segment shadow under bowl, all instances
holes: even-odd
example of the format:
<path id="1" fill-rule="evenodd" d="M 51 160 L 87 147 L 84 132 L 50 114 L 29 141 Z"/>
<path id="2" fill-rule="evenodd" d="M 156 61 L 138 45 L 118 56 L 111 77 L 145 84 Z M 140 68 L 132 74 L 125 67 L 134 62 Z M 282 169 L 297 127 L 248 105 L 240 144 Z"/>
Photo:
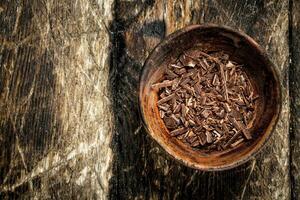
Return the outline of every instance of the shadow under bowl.
<path id="1" fill-rule="evenodd" d="M 281 87 L 278 73 L 275 67 L 268 58 L 266 53 L 262 49 L 254 40 L 245 34 L 234 30 L 228 27 L 209 24 L 210 25 L 192 25 L 179 30 L 165 38 L 152 52 L 147 59 L 145 63 L 140 77 L 139 90 L 139 100 L 140 112 L 144 125 L 151 136 L 165 151 L 177 160 L 192 168 L 208 171 L 214 171 L 228 169 L 235 167 L 247 161 L 260 151 L 270 137 L 277 123 L 281 108 Z M 180 54 L 189 49 L 195 47 L 207 51 L 222 51 L 230 56 L 229 59 L 238 63 L 243 64 L 243 68 L 250 78 L 260 97 L 256 111 L 256 115 L 253 126 L 250 131 L 254 138 L 234 148 L 223 151 L 207 153 L 193 148 L 185 144 L 175 137 L 171 137 L 163 121 L 160 117 L 157 105 L 158 97 L 156 91 L 151 89 L 152 84 L 156 83 L 163 75 L 164 71 L 169 64 L 174 62 Z"/>

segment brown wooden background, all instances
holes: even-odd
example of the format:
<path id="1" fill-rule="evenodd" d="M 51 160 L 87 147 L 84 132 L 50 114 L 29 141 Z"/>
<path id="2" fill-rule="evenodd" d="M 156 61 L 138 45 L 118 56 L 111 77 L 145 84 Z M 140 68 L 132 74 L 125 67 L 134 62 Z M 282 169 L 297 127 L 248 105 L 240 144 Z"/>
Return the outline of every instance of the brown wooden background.
<path id="1" fill-rule="evenodd" d="M 300 0 L 247 0 L 243 1 L 217 0 L 142 0 L 5 0 L 0 2 L 0 199 L 264 199 L 298 199 L 300 193 L 300 77 Z M 190 169 L 170 159 L 155 142 L 150 139 L 141 125 L 138 113 L 137 94 L 139 74 L 146 58 L 154 47 L 168 34 L 188 24 L 215 23 L 229 26 L 245 32 L 254 38 L 268 53 L 271 59 L 281 72 L 283 91 L 283 109 L 276 131 L 268 145 L 256 158 L 237 168 L 222 172 L 203 172 Z"/>

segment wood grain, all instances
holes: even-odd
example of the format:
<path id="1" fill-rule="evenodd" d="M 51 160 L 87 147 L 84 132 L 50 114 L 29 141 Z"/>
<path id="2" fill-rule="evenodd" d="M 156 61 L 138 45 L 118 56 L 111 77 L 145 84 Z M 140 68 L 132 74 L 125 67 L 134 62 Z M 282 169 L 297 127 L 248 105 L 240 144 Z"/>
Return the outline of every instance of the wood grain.
<path id="1" fill-rule="evenodd" d="M 291 101 L 290 105 L 291 109 L 290 111 L 291 125 L 290 133 L 291 137 L 290 136 L 291 146 L 291 170 L 292 186 L 291 190 L 293 199 L 299 199 L 300 195 L 300 134 L 300 95 L 299 91 L 300 85 L 300 81 L 299 77 L 300 73 L 300 41 L 299 37 L 300 33 L 300 15 L 299 11 L 300 7 L 300 2 L 296 0 L 290 2 L 290 53 L 291 57 L 290 74 L 290 93 Z"/>
<path id="2" fill-rule="evenodd" d="M 114 13 L 114 20 L 109 29 L 115 33 L 112 39 L 113 50 L 112 55 L 111 77 L 112 93 L 114 97 L 114 106 L 116 130 L 113 141 L 115 158 L 111 182 L 110 199 L 221 199 L 290 199 L 289 154 L 289 125 L 288 71 L 289 48 L 288 43 L 288 1 L 188 1 L 157 1 L 149 0 L 144 2 L 130 1 L 115 1 Z M 190 169 L 175 162 L 154 142 L 150 138 L 142 127 L 138 117 L 137 94 L 139 73 L 146 58 L 157 43 L 170 33 L 189 24 L 208 23 L 208 22 L 231 26 L 250 35 L 266 49 L 271 59 L 280 71 L 284 89 L 283 111 L 276 130 L 267 148 L 254 160 L 233 170 L 207 173 Z"/>
<path id="3" fill-rule="evenodd" d="M 251 1 L 181 0 L 170 1 L 148 0 L 141 1 L 101 0 L 48 0 L 36 1 L 15 0 L 0 2 L 0 192 L 0 199 L 193 199 L 289 199 L 291 195 L 290 189 L 289 152 L 289 99 L 288 76 L 289 54 L 288 32 L 289 24 L 289 10 L 288 1 L 262 0 Z M 247 33 L 260 43 L 267 51 L 271 59 L 280 71 L 284 90 L 283 112 L 275 133 L 267 147 L 256 159 L 233 170 L 207 173 L 190 169 L 174 161 L 149 137 L 143 128 L 138 114 L 137 91 L 140 71 L 146 58 L 154 47 L 167 35 L 178 29 L 190 24 L 209 23 L 227 25 Z M 297 197 L 299 192 L 298 153 L 299 140 L 297 134 L 299 130 L 298 123 L 297 93 L 299 86 L 296 73 L 299 74 L 298 38 L 299 30 L 298 17 L 299 3 L 292 0 L 293 4 L 293 34 L 289 34 L 293 44 L 291 69 L 293 82 L 291 86 L 293 112 L 297 113 L 292 115 L 292 174 L 294 186 L 293 197 Z"/>
<path id="4" fill-rule="evenodd" d="M 111 1 L 84 1 L 55 0 L 51 1 L 1 1 L 0 6 L 0 128 L 0 199 L 104 199 L 108 192 L 108 181 L 111 175 L 112 152 L 110 146 L 112 131 L 111 114 L 108 86 L 109 64 L 109 35 L 104 24 L 111 20 Z"/>

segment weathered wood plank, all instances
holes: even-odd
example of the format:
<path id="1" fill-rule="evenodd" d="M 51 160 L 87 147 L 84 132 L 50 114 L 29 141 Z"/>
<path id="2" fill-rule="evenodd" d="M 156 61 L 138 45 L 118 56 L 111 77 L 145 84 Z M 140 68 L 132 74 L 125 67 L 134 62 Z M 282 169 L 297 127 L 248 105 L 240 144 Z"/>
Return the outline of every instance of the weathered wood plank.
<path id="1" fill-rule="evenodd" d="M 110 30 L 114 33 L 111 38 L 113 43 L 111 77 L 112 93 L 114 97 L 114 106 L 116 129 L 113 148 L 115 157 L 110 194 L 111 199 L 221 199 L 290 199 L 289 160 L 289 105 L 287 77 L 289 52 L 288 51 L 288 1 L 179 1 L 156 1 L 152 0 L 142 1 L 121 1 L 117 0 L 114 9 L 114 20 L 110 26 Z M 280 71 L 284 89 L 283 94 L 284 98 L 282 114 L 276 131 L 267 147 L 256 159 L 235 169 L 223 172 L 215 172 L 207 173 L 193 170 L 183 166 L 174 161 L 162 151 L 158 145 L 149 138 L 141 125 L 138 114 L 137 90 L 139 73 L 146 58 L 155 45 L 171 32 L 186 25 L 206 22 L 232 26 L 247 33 L 260 43 L 268 52 L 272 60 Z"/>
<path id="2" fill-rule="evenodd" d="M 112 48 L 110 77 L 111 91 L 113 95 L 116 130 L 114 145 L 115 160 L 110 188 L 110 197 L 122 199 L 155 199 L 188 198 L 263 199 L 289 199 L 288 144 L 288 99 L 287 76 L 288 54 L 287 29 L 288 13 L 287 2 L 259 1 L 248 2 L 210 1 L 173 1 L 149 1 L 142 2 L 116 1 L 114 22 L 110 24 Z M 111 114 L 107 92 L 108 66 L 107 59 L 109 40 L 104 24 L 109 24 L 110 19 L 111 1 L 69 1 L 57 1 L 9 2 L 0 4 L 0 127 L 0 143 L 2 147 L 0 153 L 0 198 L 41 198 L 46 199 L 105 198 L 108 192 L 108 182 L 111 172 L 111 154 L 110 147 L 111 126 L 110 122 Z M 285 90 L 282 117 L 270 145 L 256 160 L 230 171 L 214 173 L 205 173 L 189 169 L 173 161 L 148 137 L 142 128 L 138 117 L 137 102 L 137 93 L 138 76 L 144 60 L 155 45 L 167 34 L 188 24 L 210 22 L 229 25 L 245 31 L 265 46 L 274 62 L 281 70 Z"/>
<path id="3" fill-rule="evenodd" d="M 290 93 L 291 101 L 290 105 L 291 109 L 290 113 L 291 123 L 291 127 L 290 131 L 291 137 L 291 161 L 292 189 L 291 187 L 292 193 L 292 199 L 299 199 L 300 195 L 300 78 L 299 80 L 300 74 L 300 37 L 299 39 L 300 31 L 300 15 L 299 11 L 300 7 L 300 2 L 296 0 L 295 1 L 291 1 L 290 6 L 290 10 L 291 14 L 290 19 L 290 47 L 291 53 L 290 78 Z"/>
<path id="4" fill-rule="evenodd" d="M 71 0 L 51 0 L 47 1 L 1 1 L 0 6 L 0 148 L 0 199 L 105 199 L 108 192 L 108 181 L 111 175 L 111 161 L 112 153 L 110 145 L 112 131 L 111 114 L 109 96 L 107 87 L 109 71 L 109 35 L 105 28 L 104 23 L 108 23 L 111 19 L 111 0 L 80 0 L 75 2 Z"/>

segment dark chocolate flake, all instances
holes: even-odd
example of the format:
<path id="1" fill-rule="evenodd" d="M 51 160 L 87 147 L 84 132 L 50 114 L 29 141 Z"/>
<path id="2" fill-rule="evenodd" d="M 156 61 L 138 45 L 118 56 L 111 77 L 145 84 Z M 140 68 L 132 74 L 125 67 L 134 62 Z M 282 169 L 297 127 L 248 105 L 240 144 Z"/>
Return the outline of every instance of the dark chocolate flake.
<path id="1" fill-rule="evenodd" d="M 171 136 L 177 137 L 178 139 L 194 148 L 209 151 L 220 151 L 236 147 L 248 140 L 253 139 L 249 131 L 253 125 L 255 117 L 255 110 L 259 97 L 254 89 L 248 76 L 243 70 L 242 66 L 234 62 L 229 60 L 229 55 L 219 52 L 213 52 L 207 53 L 194 48 L 185 52 L 172 64 L 167 66 L 162 78 L 159 78 L 158 82 L 152 85 L 152 89 L 158 94 L 158 101 L 157 103 L 160 117 L 169 131 Z"/>

